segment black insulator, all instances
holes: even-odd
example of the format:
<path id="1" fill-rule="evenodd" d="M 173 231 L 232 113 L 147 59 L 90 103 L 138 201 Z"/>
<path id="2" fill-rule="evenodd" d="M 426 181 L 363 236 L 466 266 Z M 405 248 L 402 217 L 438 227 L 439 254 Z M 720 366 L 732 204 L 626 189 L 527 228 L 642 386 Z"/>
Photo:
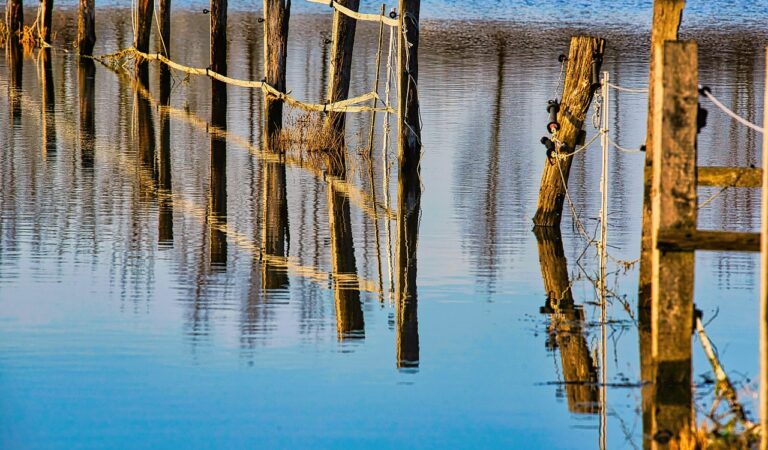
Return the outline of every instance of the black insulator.
<path id="1" fill-rule="evenodd" d="M 701 95 L 704 95 L 706 93 L 711 93 L 711 89 L 707 86 L 703 86 L 699 88 L 698 91 Z"/>
<path id="2" fill-rule="evenodd" d="M 396 8 L 392 8 L 389 13 L 389 17 L 393 19 L 395 19 L 397 16 L 397 12 Z"/>
<path id="3" fill-rule="evenodd" d="M 202 12 L 204 14 L 209 14 L 210 12 L 211 11 L 207 9 L 203 9 Z"/>
<path id="4" fill-rule="evenodd" d="M 700 103 L 698 104 L 697 119 L 697 134 L 700 133 L 703 128 L 706 127 L 707 121 L 708 112 L 706 109 L 702 108 Z"/>
<path id="5" fill-rule="evenodd" d="M 259 17 L 258 19 L 257 17 L 257 21 L 258 23 L 262 23 L 264 22 L 264 18 L 263 17 Z"/>
<path id="6" fill-rule="evenodd" d="M 327 38 L 324 39 L 324 44 L 326 44 L 327 45 L 332 43 L 332 40 Z"/>
<path id="7" fill-rule="evenodd" d="M 552 134 L 560 129 L 560 125 L 557 119 L 557 115 L 560 109 L 560 105 L 556 98 L 553 100 L 549 100 L 547 106 L 547 111 L 549 114 L 549 118 L 547 126 L 547 131 Z"/>
<path id="8" fill-rule="evenodd" d="M 540 142 L 545 146 L 546 150 L 547 157 L 550 158 L 555 153 L 556 149 L 555 143 L 549 138 L 545 136 L 541 138 Z"/>
<path id="9" fill-rule="evenodd" d="M 640 149 L 641 152 L 645 152 L 646 150 L 646 145 L 641 145 L 639 149 Z"/>
<path id="10" fill-rule="evenodd" d="M 565 62 L 568 59 L 566 55 L 564 54 L 560 54 L 558 58 L 558 61 L 561 63 Z"/>

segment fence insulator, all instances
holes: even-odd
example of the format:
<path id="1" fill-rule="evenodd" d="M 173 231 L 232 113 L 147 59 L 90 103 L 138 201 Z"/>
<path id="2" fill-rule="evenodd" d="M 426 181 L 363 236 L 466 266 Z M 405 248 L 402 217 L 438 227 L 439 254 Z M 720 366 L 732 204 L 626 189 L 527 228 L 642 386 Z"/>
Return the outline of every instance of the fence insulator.
<path id="1" fill-rule="evenodd" d="M 703 128 L 706 127 L 707 122 L 708 112 L 705 108 L 702 107 L 700 103 L 698 104 L 697 119 L 697 134 L 700 133 Z"/>
<path id="2" fill-rule="evenodd" d="M 560 125 L 557 119 L 557 115 L 560 109 L 560 105 L 556 98 L 553 100 L 549 100 L 547 106 L 547 111 L 549 114 L 549 118 L 547 126 L 547 131 L 552 134 L 560 129 Z"/>

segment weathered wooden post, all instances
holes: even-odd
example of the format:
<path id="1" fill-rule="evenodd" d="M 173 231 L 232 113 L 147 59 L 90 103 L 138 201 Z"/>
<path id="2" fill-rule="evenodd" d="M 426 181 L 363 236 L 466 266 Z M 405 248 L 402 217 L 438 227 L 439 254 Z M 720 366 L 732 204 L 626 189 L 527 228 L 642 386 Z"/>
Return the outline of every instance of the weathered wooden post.
<path id="1" fill-rule="evenodd" d="M 141 52 L 145 53 L 149 51 L 149 46 L 151 31 L 153 27 L 154 0 L 138 0 L 138 7 L 136 29 L 136 34 L 134 37 L 134 47 Z"/>
<path id="2" fill-rule="evenodd" d="M 211 70 L 218 73 L 225 75 L 227 74 L 227 10 L 228 4 L 227 0 L 211 0 L 210 5 L 210 52 Z M 218 83 L 214 79 L 213 83 Z"/>
<path id="3" fill-rule="evenodd" d="M 79 54 L 88 56 L 92 55 L 96 40 L 95 27 L 95 0 L 80 0 L 79 5 L 78 25 L 77 46 Z"/>
<path id="4" fill-rule="evenodd" d="M 761 438 L 760 445 L 760 450 L 768 450 L 768 111 L 764 106 L 763 119 L 764 125 L 762 155 L 762 176 L 761 245 L 761 277 L 760 300 L 760 396 L 760 434 Z M 768 105 L 768 65 L 766 71 L 765 105 Z M 768 55 L 768 47 L 765 54 Z"/>
<path id="5" fill-rule="evenodd" d="M 578 36 L 571 39 L 568 61 L 558 117 L 560 128 L 555 137 L 568 148 L 559 151 L 572 152 L 575 148 L 576 142 L 583 125 L 597 85 L 593 83 L 593 72 L 599 74 L 606 41 L 596 37 Z M 556 227 L 560 225 L 568 179 L 573 158 L 558 159 L 553 157 L 547 159 L 542 177 L 537 210 L 533 220 L 536 226 Z"/>
<path id="6" fill-rule="evenodd" d="M 684 0 L 654 0 L 648 92 L 648 111 L 646 144 L 641 249 L 639 273 L 638 308 L 638 327 L 640 351 L 641 379 L 647 382 L 652 379 L 653 363 L 650 345 L 651 341 L 651 263 L 652 252 L 651 195 L 652 168 L 654 151 L 653 142 L 653 103 L 655 81 L 661 74 L 664 41 L 677 39 L 685 2 Z M 643 405 L 643 421 L 645 430 L 650 430 L 650 406 L 651 384 L 645 384 L 642 389 Z"/>
<path id="7" fill-rule="evenodd" d="M 286 77 L 287 45 L 291 0 L 264 0 L 264 60 L 265 82 L 280 92 L 286 92 Z M 283 101 L 265 92 L 264 111 L 264 141 L 266 148 L 275 151 L 274 144 L 282 128 L 283 108 Z"/>
<path id="8" fill-rule="evenodd" d="M 170 58 L 171 42 L 171 8 L 172 0 L 159 0 L 157 13 L 159 21 L 159 34 L 156 45 L 160 53 L 169 58 Z M 163 63 L 162 67 L 168 69 Z"/>
<path id="9" fill-rule="evenodd" d="M 352 58 L 357 20 L 334 9 L 332 30 L 330 64 L 330 73 L 327 97 L 328 103 L 347 99 L 348 97 L 351 73 Z M 332 111 L 327 114 L 326 126 L 340 138 L 339 142 L 343 142 L 345 119 L 345 113 Z M 354 11 L 359 11 L 359 0 L 337 0 L 339 4 Z"/>
<path id="10" fill-rule="evenodd" d="M 661 76 L 655 79 L 653 103 L 653 145 L 657 152 L 653 159 L 652 216 L 652 349 L 655 362 L 653 424 L 653 448 L 669 448 L 669 444 L 689 437 L 693 420 L 691 372 L 694 273 L 694 251 L 659 248 L 659 235 L 668 233 L 683 234 L 695 232 L 697 223 L 696 168 L 696 149 L 698 98 L 698 73 L 697 46 L 695 42 L 666 41 L 663 47 L 663 62 L 661 66 Z"/>
<path id="11" fill-rule="evenodd" d="M 356 278 L 357 272 L 349 201 L 343 194 L 335 189 L 332 183 L 327 183 L 328 189 L 328 211 L 331 241 L 332 265 L 337 326 L 337 335 L 339 340 L 350 338 L 363 338 L 365 332 L 363 311 L 360 299 L 359 284 Z M 330 176 L 342 178 L 346 177 L 346 166 L 328 163 Z M 353 280 L 347 281 L 346 276 L 354 276 Z"/>
<path id="12" fill-rule="evenodd" d="M 583 310 L 575 307 L 560 230 L 556 228 L 546 227 L 538 227 L 534 229 L 537 240 L 540 265 L 545 291 L 547 295 L 546 303 L 541 312 L 550 315 L 551 325 L 555 335 L 555 342 L 549 343 L 551 347 L 558 346 L 569 411 L 581 414 L 594 414 L 599 412 L 598 403 L 599 397 L 597 368 L 590 352 L 589 346 L 582 331 L 582 325 L 585 321 Z"/>
<path id="13" fill-rule="evenodd" d="M 13 45 L 17 45 L 19 40 L 18 33 L 23 30 L 24 21 L 23 12 L 23 0 L 7 0 L 5 12 L 5 21 L 9 42 Z"/>
<path id="14" fill-rule="evenodd" d="M 38 29 L 38 39 L 45 43 L 50 44 L 52 28 L 52 16 L 54 1 L 52 0 L 40 0 L 39 8 Z"/>
<path id="15" fill-rule="evenodd" d="M 405 164 L 419 164 L 421 153 L 421 132 L 420 111 L 418 95 L 418 57 L 420 0 L 399 0 L 398 55 L 398 154 L 401 167 Z"/>

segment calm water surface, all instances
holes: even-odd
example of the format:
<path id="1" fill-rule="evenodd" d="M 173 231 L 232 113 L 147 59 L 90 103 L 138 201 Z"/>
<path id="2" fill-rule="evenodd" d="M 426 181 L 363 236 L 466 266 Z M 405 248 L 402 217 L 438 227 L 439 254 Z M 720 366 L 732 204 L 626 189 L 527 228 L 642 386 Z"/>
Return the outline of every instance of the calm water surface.
<path id="1" fill-rule="evenodd" d="M 463 13 L 455 2 L 425 1 L 420 65 L 423 136 L 421 221 L 417 234 L 401 235 L 384 210 L 386 165 L 393 167 L 387 190 L 393 211 L 400 201 L 393 148 L 382 164 L 379 116 L 372 184 L 367 159 L 358 155 L 367 141 L 369 116 L 349 117 L 350 171 L 336 178 L 300 158 L 278 163 L 261 152 L 261 92 L 227 87 L 225 116 L 213 110 L 209 80 L 173 78 L 170 114 L 160 114 L 160 73 L 152 66 L 146 88 L 97 64 L 80 63 L 75 55 L 56 49 L 48 59 L 33 54 L 14 65 L 8 57 L 0 61 L 0 395 L 0 447 L 12 449 L 43 448 L 597 448 L 600 411 L 608 416 L 608 448 L 643 448 L 640 361 L 635 309 L 637 271 L 618 270 L 610 285 L 620 296 L 609 309 L 606 406 L 598 403 L 600 315 L 593 286 L 578 274 L 595 274 L 597 263 L 573 227 L 570 212 L 563 224 L 564 267 L 541 266 L 539 256 L 558 241 L 540 244 L 530 229 L 545 155 L 539 141 L 558 74 L 557 55 L 567 50 L 568 37 L 579 32 L 599 33 L 608 39 L 605 68 L 618 84 L 637 88 L 647 82 L 649 2 L 480 2 Z M 764 2 L 692 2 L 681 32 L 700 43 L 700 78 L 725 104 L 755 123 L 761 120 L 766 42 Z M 696 304 L 709 322 L 708 331 L 754 418 L 757 368 L 757 256 L 702 252 L 697 255 Z M 319 102 L 325 90 L 330 22 L 323 8 L 300 6 L 291 21 L 287 85 L 295 97 Z M 631 261 L 639 255 L 643 155 L 610 153 L 610 245 L 614 257 Z M 699 138 L 699 164 L 746 166 L 759 163 L 759 139 L 710 106 L 709 123 Z M 262 29 L 245 1 L 230 16 L 229 75 L 261 80 Z M 759 225 L 759 191 L 730 189 L 699 212 L 702 229 L 756 230 Z M 188 2 L 173 16 L 173 59 L 201 67 L 208 65 L 208 18 Z M 598 213 L 600 154 L 596 149 L 576 158 L 569 183 L 576 207 L 590 230 Z M 620 93 L 610 98 L 612 137 L 629 148 L 644 142 L 646 96 Z M 132 39 L 129 10 L 114 8 L 97 11 L 97 55 L 128 46 Z M 360 26 L 355 54 L 352 93 L 368 92 L 375 76 L 376 27 Z M 553 315 L 541 273 L 561 269 L 572 276 L 575 307 Z M 712 401 L 708 363 L 694 341 L 697 404 L 705 409 Z M 59 46 L 74 39 L 73 17 L 66 5 L 57 15 Z M 396 302 L 396 273 L 418 267 L 407 287 L 415 302 Z M 417 248 L 417 265 L 403 266 L 397 247 Z M 549 25 L 552 10 L 564 9 L 564 20 Z M 211 131 L 210 119 L 227 133 Z M 702 200 L 716 191 L 700 189 Z"/>

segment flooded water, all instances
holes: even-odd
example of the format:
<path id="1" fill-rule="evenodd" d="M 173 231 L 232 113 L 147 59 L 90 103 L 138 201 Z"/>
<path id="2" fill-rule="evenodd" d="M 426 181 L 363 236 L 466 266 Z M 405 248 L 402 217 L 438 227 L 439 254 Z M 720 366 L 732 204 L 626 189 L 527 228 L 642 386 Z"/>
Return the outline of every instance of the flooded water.
<path id="1" fill-rule="evenodd" d="M 621 3 L 547 2 L 546 8 L 491 1 L 487 12 L 472 7 L 461 20 L 451 22 L 457 4 L 438 0 L 425 2 L 419 68 L 423 131 L 420 218 L 401 229 L 397 220 L 399 204 L 416 183 L 399 179 L 393 147 L 382 162 L 380 114 L 372 168 L 365 156 L 370 116 L 349 115 L 350 171 L 331 174 L 307 158 L 276 159 L 261 149 L 262 92 L 230 86 L 213 102 L 209 79 L 173 77 L 170 91 L 163 89 L 158 68 L 152 65 L 145 85 L 62 50 L 0 61 L 0 356 L 0 446 L 4 448 L 598 448 L 601 415 L 607 417 L 607 448 L 643 448 L 643 396 L 636 314 L 637 266 L 626 271 L 612 262 L 610 288 L 618 294 L 609 308 L 606 365 L 600 367 L 600 313 L 594 288 L 584 275 L 595 275 L 598 264 L 566 214 L 560 239 L 531 232 L 545 152 L 538 139 L 545 133 L 546 106 L 558 79 L 557 55 L 566 51 L 570 35 L 586 31 L 608 39 L 605 68 L 618 85 L 642 88 L 647 82 L 649 1 Z M 728 106 L 752 122 L 761 122 L 767 31 L 755 25 L 768 19 L 763 2 L 724 2 L 719 13 L 707 2 L 692 2 L 681 35 L 699 41 L 700 81 Z M 698 252 L 696 259 L 696 304 L 751 417 L 756 419 L 758 256 L 749 254 Z M 327 80 L 330 21 L 323 8 L 300 7 L 291 17 L 287 84 L 294 98 L 321 102 Z M 616 259 L 630 261 L 639 256 L 643 154 L 610 153 L 609 250 Z M 760 136 L 737 125 L 709 104 L 709 123 L 699 137 L 699 164 L 747 166 L 759 163 Z M 229 20 L 229 76 L 255 80 L 262 79 L 262 26 L 237 3 Z M 700 228 L 754 231 L 759 227 L 759 191 L 731 188 L 699 211 Z M 208 18 L 189 2 L 174 13 L 171 52 L 175 61 L 202 68 L 208 65 Z M 599 210 L 600 153 L 597 146 L 575 158 L 569 185 L 576 208 L 591 231 Z M 621 92 L 610 99 L 612 137 L 627 148 L 644 142 L 647 97 Z M 127 8 L 97 10 L 97 55 L 131 45 L 131 18 Z M 375 76 L 376 26 L 358 27 L 351 93 L 368 92 Z M 710 367 L 694 339 L 695 400 L 706 411 L 713 400 Z M 571 277 L 573 304 L 559 309 L 549 303 L 542 273 Z M 56 15 L 58 47 L 75 38 L 74 16 L 65 8 Z M 561 3 L 568 3 L 566 21 L 542 27 Z M 599 370 L 606 369 L 607 402 L 599 403 Z M 701 188 L 702 201 L 717 190 Z M 170 109 L 158 108 L 169 95 Z"/>

